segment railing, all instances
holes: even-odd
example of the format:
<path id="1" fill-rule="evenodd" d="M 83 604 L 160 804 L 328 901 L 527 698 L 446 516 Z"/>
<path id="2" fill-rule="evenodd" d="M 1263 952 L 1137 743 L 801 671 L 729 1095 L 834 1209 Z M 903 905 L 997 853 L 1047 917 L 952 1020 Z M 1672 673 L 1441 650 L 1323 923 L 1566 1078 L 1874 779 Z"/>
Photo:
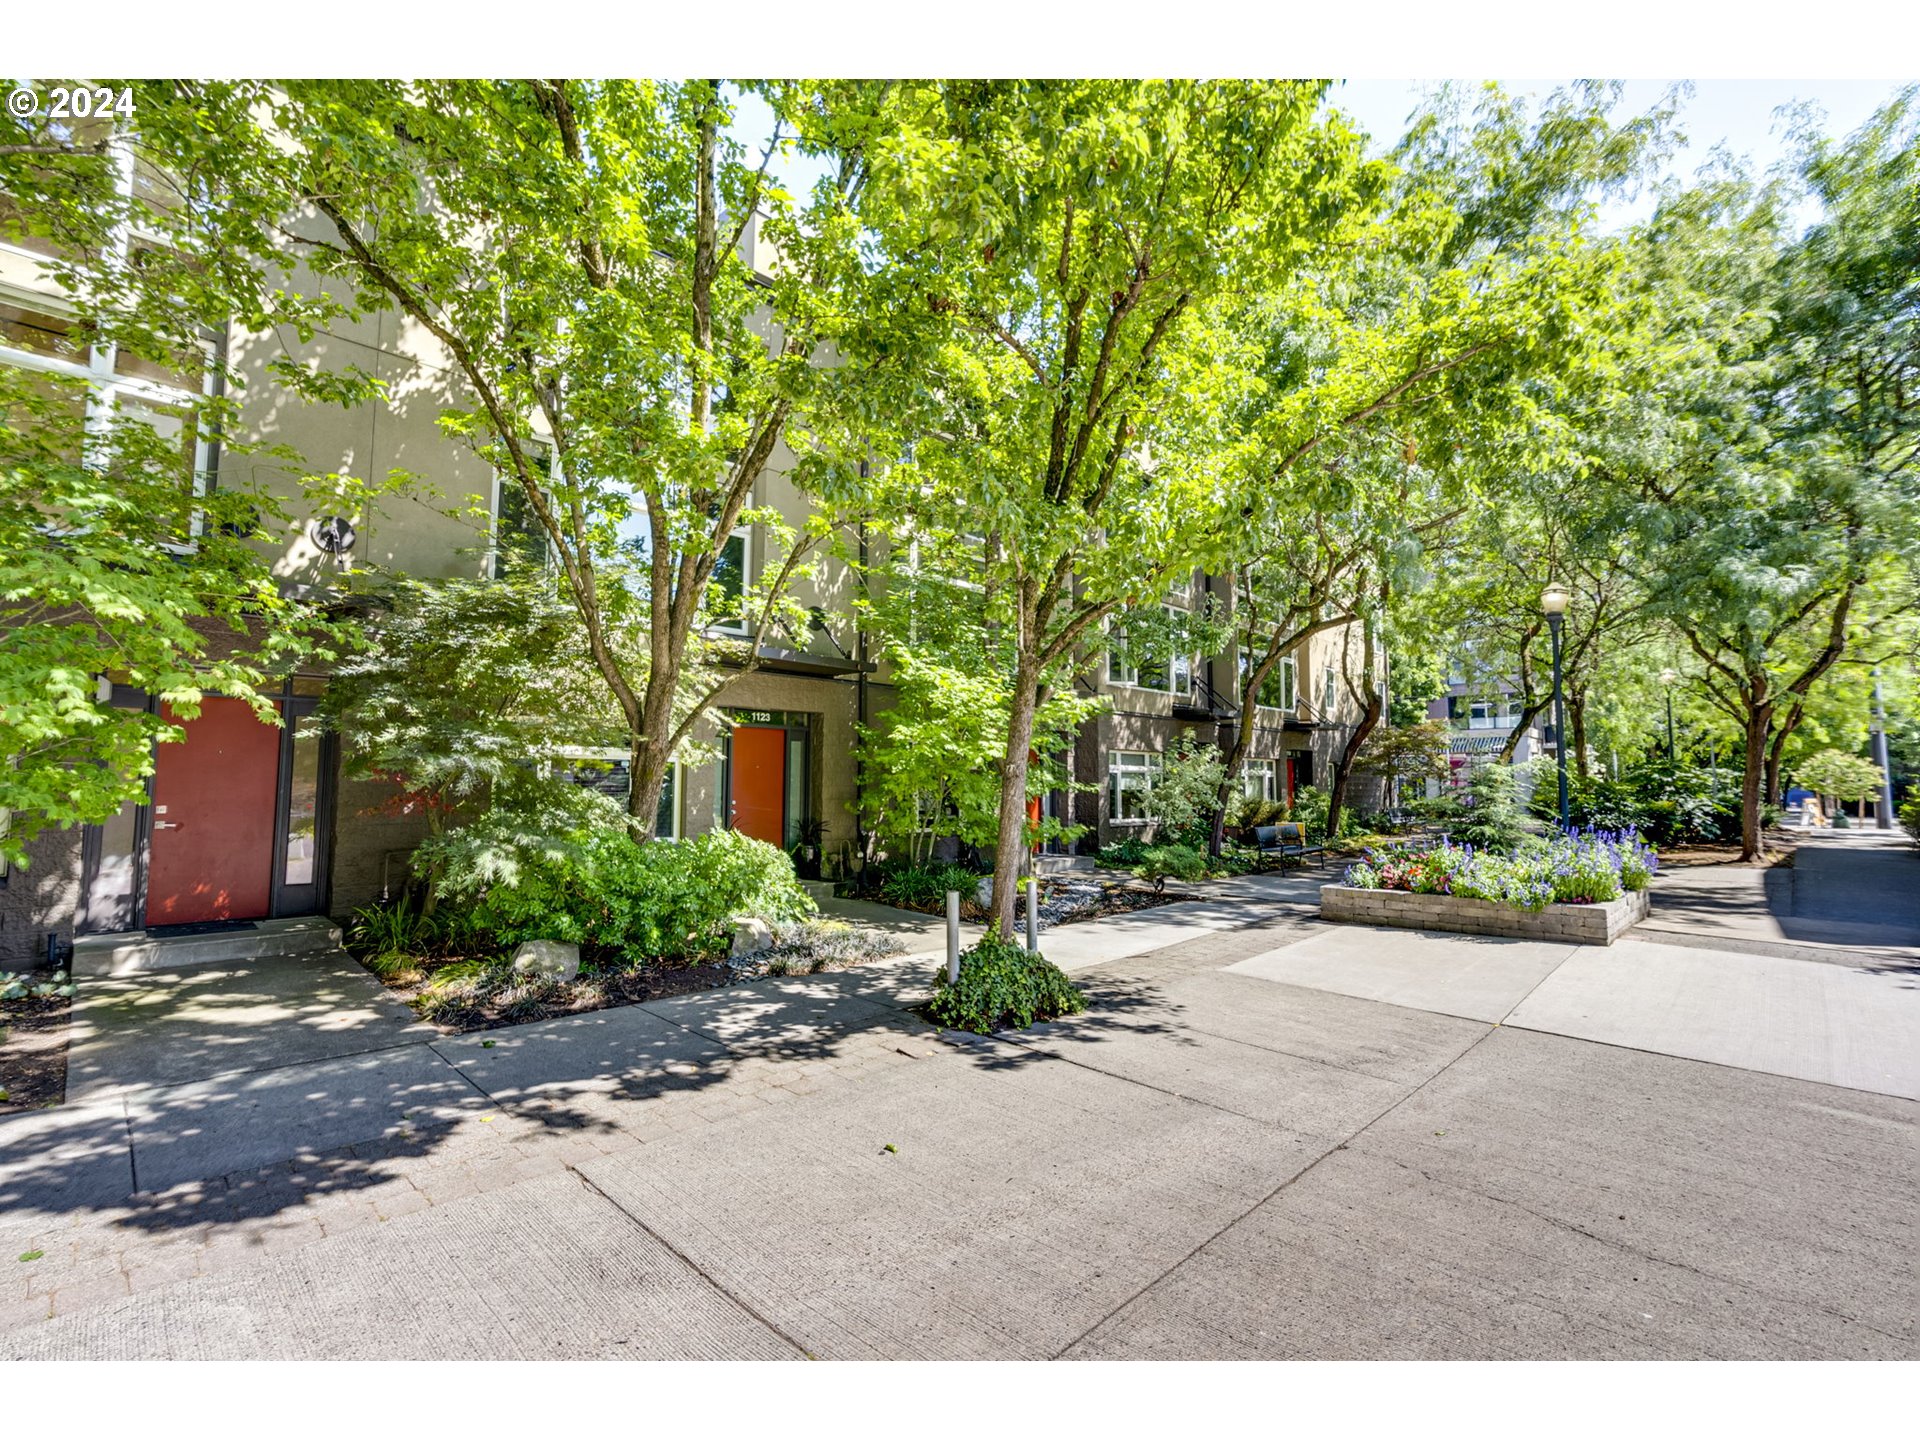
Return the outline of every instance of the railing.
<path id="1" fill-rule="evenodd" d="M 1174 699 L 1175 709 L 1201 710 L 1213 718 L 1224 719 L 1238 715 L 1238 696 L 1223 695 L 1202 675 L 1196 672 L 1191 678 L 1190 685 L 1184 694 L 1176 693 Z"/>

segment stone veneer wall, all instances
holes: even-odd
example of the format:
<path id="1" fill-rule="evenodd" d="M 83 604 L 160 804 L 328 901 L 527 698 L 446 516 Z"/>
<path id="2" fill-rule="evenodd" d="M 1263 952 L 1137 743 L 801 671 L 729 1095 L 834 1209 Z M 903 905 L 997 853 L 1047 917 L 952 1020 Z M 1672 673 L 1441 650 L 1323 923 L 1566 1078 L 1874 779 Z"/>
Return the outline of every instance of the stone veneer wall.
<path id="1" fill-rule="evenodd" d="M 1331 921 L 1491 935 L 1516 938 L 1608 945 L 1648 915 L 1649 899 L 1646 890 L 1627 892 L 1617 900 L 1596 904 L 1552 904 L 1537 913 L 1482 899 L 1326 884 L 1320 891 L 1321 918 Z"/>

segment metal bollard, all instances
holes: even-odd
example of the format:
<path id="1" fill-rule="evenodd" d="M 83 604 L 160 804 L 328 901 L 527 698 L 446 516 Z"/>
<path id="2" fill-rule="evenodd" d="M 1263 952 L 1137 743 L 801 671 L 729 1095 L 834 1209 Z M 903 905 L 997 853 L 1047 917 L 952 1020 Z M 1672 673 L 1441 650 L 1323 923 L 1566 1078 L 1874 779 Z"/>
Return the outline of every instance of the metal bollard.
<path id="1" fill-rule="evenodd" d="M 960 898 L 958 890 L 948 890 L 946 894 L 946 922 L 948 979 L 950 984 L 957 984 L 960 971 L 959 921 L 960 917 Z"/>

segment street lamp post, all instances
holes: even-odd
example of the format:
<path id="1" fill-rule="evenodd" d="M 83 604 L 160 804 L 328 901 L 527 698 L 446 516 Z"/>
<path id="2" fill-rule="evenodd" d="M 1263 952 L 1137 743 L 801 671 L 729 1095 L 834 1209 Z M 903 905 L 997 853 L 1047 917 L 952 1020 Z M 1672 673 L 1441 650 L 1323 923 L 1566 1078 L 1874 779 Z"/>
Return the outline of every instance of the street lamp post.
<path id="1" fill-rule="evenodd" d="M 1670 668 L 1661 670 L 1659 678 L 1666 691 L 1666 711 L 1670 765 L 1677 762 L 1672 688 L 1678 677 L 1677 672 Z"/>
<path id="2" fill-rule="evenodd" d="M 1557 584 L 1551 584 L 1543 594 L 1541 602 L 1551 633 L 1553 672 L 1553 702 L 1554 706 L 1560 824 L 1563 831 L 1571 828 L 1567 770 L 1567 744 L 1562 683 L 1562 633 L 1563 619 L 1569 600 L 1568 592 Z"/>
<path id="3" fill-rule="evenodd" d="M 1894 814 L 1891 773 L 1886 735 L 1882 685 L 1877 668 L 1873 672 L 1872 736 L 1874 759 L 1880 770 L 1881 782 L 1875 802 L 1877 828 L 1884 830 L 1891 828 Z"/>

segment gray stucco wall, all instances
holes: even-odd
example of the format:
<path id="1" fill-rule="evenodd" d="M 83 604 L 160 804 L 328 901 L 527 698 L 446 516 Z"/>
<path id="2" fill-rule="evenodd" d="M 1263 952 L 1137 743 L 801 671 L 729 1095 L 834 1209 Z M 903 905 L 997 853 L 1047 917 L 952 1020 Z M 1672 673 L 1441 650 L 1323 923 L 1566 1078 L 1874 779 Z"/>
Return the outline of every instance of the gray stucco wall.
<path id="1" fill-rule="evenodd" d="M 80 893 L 82 831 L 77 828 L 45 832 L 29 845 L 30 865 L 11 867 L 0 885 L 0 969 L 19 971 L 41 965 L 48 932 L 59 936 L 63 955 L 71 944 Z"/>

